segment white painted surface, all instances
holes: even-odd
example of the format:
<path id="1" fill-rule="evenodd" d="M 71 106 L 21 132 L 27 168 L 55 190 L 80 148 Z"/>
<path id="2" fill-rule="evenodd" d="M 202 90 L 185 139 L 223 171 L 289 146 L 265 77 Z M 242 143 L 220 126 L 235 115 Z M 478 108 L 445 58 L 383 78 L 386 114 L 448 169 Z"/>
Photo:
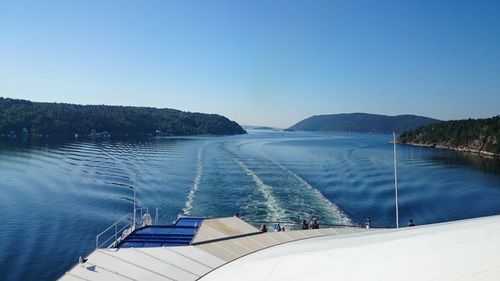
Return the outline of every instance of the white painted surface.
<path id="1" fill-rule="evenodd" d="M 181 247 L 134 248 L 114 249 L 100 249 L 95 251 L 88 257 L 88 261 L 83 266 L 77 265 L 64 275 L 60 280 L 75 280 L 75 278 L 82 280 L 160 280 L 166 281 L 171 280 L 194 280 L 226 262 L 192 246 L 183 246 Z"/>
<path id="2" fill-rule="evenodd" d="M 231 262 L 213 271 L 200 280 L 206 281 L 211 280 L 300 280 L 415 280 L 483 280 L 500 281 L 500 216 L 484 218 L 386 231 L 360 233 L 313 238 L 280 245 L 259 251 Z"/>
<path id="3" fill-rule="evenodd" d="M 205 219 L 202 224 L 192 242 L 194 244 L 207 241 L 226 238 L 244 235 L 259 233 L 259 230 L 237 217 L 228 217 L 224 218 L 210 219 Z"/>
<path id="4" fill-rule="evenodd" d="M 60 280 L 73 280 L 78 277 L 87 280 L 175 280 L 183 281 L 195 280 L 224 264 L 245 255 L 271 246 L 298 239 L 305 239 L 322 235 L 336 235 L 341 233 L 364 232 L 368 230 L 361 228 L 354 229 L 330 229 L 261 233 L 254 235 L 236 238 L 229 236 L 226 240 L 210 242 L 193 246 L 138 248 L 106 249 L 100 249 L 93 252 L 88 256 L 88 261 L 82 266 L 77 265 L 64 275 Z M 241 226 L 240 219 L 233 218 L 218 220 L 212 220 L 212 226 L 223 233 L 230 234 L 236 231 L 245 230 L 246 225 Z"/>
<path id="5" fill-rule="evenodd" d="M 193 246 L 148 248 L 107 249 L 96 250 L 90 255 L 84 266 L 77 265 L 64 275 L 60 280 L 196 280 L 206 274 L 201 280 L 385 280 L 489 280 L 500 281 L 500 216 L 395 230 L 333 229 L 310 230 L 279 233 L 266 233 Z M 302 240 L 281 244 L 296 239 Z M 248 253 L 252 254 L 238 258 Z M 329 235 L 321 237 L 317 235 Z"/>

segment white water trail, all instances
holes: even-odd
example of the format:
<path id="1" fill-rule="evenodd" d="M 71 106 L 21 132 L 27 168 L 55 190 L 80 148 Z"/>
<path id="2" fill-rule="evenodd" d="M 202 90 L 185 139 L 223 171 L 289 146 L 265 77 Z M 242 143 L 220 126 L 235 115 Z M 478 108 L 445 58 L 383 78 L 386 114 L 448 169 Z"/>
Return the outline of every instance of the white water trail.
<path id="1" fill-rule="evenodd" d="M 260 155 L 267 159 L 271 162 L 279 167 L 293 177 L 302 184 L 303 187 L 310 191 L 320 204 L 326 207 L 331 214 L 335 219 L 339 219 L 341 224 L 345 224 L 348 225 L 353 224 L 351 220 L 340 208 L 325 197 L 319 190 L 315 188 L 301 177 L 286 167 L 279 163 L 263 155 Z"/>
<path id="2" fill-rule="evenodd" d="M 267 210 L 267 216 L 266 221 L 279 221 L 285 219 L 285 213 L 283 209 L 279 203 L 273 195 L 272 187 L 266 184 L 259 178 L 255 172 L 251 170 L 248 166 L 238 159 L 234 157 L 233 159 L 241 168 L 247 175 L 251 177 L 255 184 L 257 189 L 265 199 L 265 203 Z"/>
<path id="3" fill-rule="evenodd" d="M 193 202 L 196 194 L 199 188 L 204 171 L 203 160 L 203 153 L 204 147 L 208 144 L 204 144 L 199 147 L 197 157 L 197 167 L 193 184 L 188 194 L 187 199 L 185 203 L 185 207 L 182 210 L 183 214 L 186 215 L 190 215 L 193 207 Z"/>

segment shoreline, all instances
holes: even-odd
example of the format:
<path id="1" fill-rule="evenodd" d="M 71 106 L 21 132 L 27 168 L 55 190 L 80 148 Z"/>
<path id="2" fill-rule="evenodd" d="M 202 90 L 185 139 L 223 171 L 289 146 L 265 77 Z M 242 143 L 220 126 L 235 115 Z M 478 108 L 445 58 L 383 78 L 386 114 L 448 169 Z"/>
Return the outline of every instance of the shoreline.
<path id="1" fill-rule="evenodd" d="M 452 147 L 443 145 L 433 144 L 426 144 L 410 142 L 408 143 L 403 143 L 397 140 L 397 144 L 409 145 L 412 146 L 423 147 L 439 149 L 451 150 L 461 152 L 476 154 L 482 157 L 493 159 L 500 159 L 500 154 L 496 154 L 488 151 L 474 149 L 466 147 Z"/>

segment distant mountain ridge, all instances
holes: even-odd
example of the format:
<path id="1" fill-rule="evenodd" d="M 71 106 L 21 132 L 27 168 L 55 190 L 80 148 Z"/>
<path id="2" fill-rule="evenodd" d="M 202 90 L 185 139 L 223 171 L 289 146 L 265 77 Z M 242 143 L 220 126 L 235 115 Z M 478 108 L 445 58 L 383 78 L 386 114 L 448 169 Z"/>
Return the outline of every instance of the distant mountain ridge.
<path id="1" fill-rule="evenodd" d="M 246 130 L 272 130 L 274 131 L 283 130 L 281 129 L 269 126 L 265 126 L 247 125 L 242 125 L 242 128 Z"/>
<path id="2" fill-rule="evenodd" d="M 85 105 L 58 103 L 32 102 L 27 100 L 4 98 L 0 97 L 0 135 L 14 136 L 19 135 L 45 136 L 49 135 L 72 136 L 76 134 L 82 136 L 156 135 L 223 135 L 246 134 L 245 130 L 237 123 L 217 114 L 194 113 L 165 108 L 98 105 Z"/>
<path id="3" fill-rule="evenodd" d="M 355 132 L 378 133 L 404 132 L 422 126 L 440 122 L 440 120 L 421 116 L 411 115 L 403 115 L 391 116 L 363 113 L 344 113 L 340 114 L 318 115 L 310 117 L 301 121 L 286 130 L 311 131 L 340 131 Z"/>

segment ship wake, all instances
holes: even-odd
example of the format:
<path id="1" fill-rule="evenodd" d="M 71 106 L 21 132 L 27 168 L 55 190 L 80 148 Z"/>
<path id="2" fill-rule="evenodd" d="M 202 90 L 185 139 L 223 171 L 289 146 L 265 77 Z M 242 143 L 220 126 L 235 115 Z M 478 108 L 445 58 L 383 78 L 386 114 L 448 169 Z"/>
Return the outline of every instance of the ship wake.
<path id="1" fill-rule="evenodd" d="M 197 166 L 195 176 L 192 187 L 191 188 L 188 194 L 187 199 L 185 203 L 185 207 L 182 210 L 183 214 L 186 215 L 191 215 L 192 210 L 193 208 L 193 204 L 196 194 L 198 191 L 200 186 L 204 171 L 203 160 L 203 152 L 206 145 L 206 144 L 199 146 L 197 157 Z"/>

